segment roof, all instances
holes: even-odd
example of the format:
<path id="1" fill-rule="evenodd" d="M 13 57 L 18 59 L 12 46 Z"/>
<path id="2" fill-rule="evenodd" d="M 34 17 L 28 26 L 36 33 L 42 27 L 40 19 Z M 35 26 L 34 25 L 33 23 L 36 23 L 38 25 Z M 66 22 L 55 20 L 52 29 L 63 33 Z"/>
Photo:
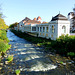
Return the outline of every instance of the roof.
<path id="1" fill-rule="evenodd" d="M 39 23 L 40 25 L 41 22 L 33 20 L 29 20 L 24 23 Z"/>
<path id="2" fill-rule="evenodd" d="M 47 22 L 44 21 L 44 22 L 41 23 L 44 24 L 49 23 Z"/>
<path id="3" fill-rule="evenodd" d="M 26 18 L 21 21 L 25 21 L 32 20 L 30 18 L 26 17 Z"/>
<path id="4" fill-rule="evenodd" d="M 66 17 L 61 14 L 56 15 L 54 18 L 53 16 L 51 21 L 60 20 L 68 20 Z"/>
<path id="5" fill-rule="evenodd" d="M 37 20 L 35 17 L 33 20 Z"/>
<path id="6" fill-rule="evenodd" d="M 74 12 L 71 12 L 67 14 L 70 15 L 70 13 L 73 17 L 74 16 Z"/>
<path id="7" fill-rule="evenodd" d="M 39 17 L 38 15 L 37 20 L 41 19 L 42 20 L 40 16 Z"/>

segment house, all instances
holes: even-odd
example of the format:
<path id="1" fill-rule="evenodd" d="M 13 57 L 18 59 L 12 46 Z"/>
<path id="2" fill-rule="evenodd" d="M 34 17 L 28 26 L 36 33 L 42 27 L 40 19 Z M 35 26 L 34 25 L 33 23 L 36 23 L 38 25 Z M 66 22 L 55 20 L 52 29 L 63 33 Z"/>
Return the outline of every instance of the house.
<path id="1" fill-rule="evenodd" d="M 41 24 L 37 25 L 37 31 L 38 29 L 37 33 L 38 31 L 38 36 L 41 37 L 42 37 L 45 38 L 43 37 L 47 38 L 51 38 L 52 40 L 56 40 L 56 38 L 60 37 L 58 36 L 69 34 L 70 30 L 70 23 L 66 17 L 61 14 L 59 14 L 54 17 L 52 19 L 49 23 L 43 24 Z"/>
<path id="2" fill-rule="evenodd" d="M 70 22 L 70 31 L 73 31 L 73 22 L 72 18 L 74 17 L 74 12 L 70 12 L 69 14 L 68 12 L 68 19 Z"/>
<path id="3" fill-rule="evenodd" d="M 70 32 L 70 21 L 68 21 L 68 19 L 66 17 L 59 13 L 59 14 L 53 17 L 52 17 L 51 21 L 47 23 L 48 22 L 40 23 L 42 22 L 38 21 L 42 19 L 37 20 L 39 19 L 35 18 L 32 20 L 28 18 L 27 17 L 18 24 L 17 27 L 20 27 L 18 29 L 23 32 L 29 33 L 33 34 L 31 33 L 35 33 L 35 34 L 39 36 L 37 37 L 47 38 L 47 39 L 51 38 L 53 40 L 57 40 L 55 39 L 59 37 L 59 36 L 68 34 L 69 36 Z M 39 16 L 38 18 L 40 18 Z"/>
<path id="4" fill-rule="evenodd" d="M 36 24 L 40 24 L 41 22 L 41 17 L 36 18 L 38 19 L 35 18 L 32 20 L 27 17 L 20 22 L 19 23 L 17 26 L 19 28 L 17 29 L 23 32 L 31 32 L 35 33 L 36 31 Z"/>
<path id="5" fill-rule="evenodd" d="M 66 34 L 70 35 L 70 23 L 66 17 L 59 13 L 59 14 L 52 18 L 53 19 L 49 22 L 50 26 L 49 24 L 50 34 L 50 38 L 53 40 L 57 40 L 55 39 L 62 35 L 66 35 Z"/>
<path id="6" fill-rule="evenodd" d="M 24 32 L 24 27 L 25 23 L 29 20 L 32 20 L 27 17 L 26 18 L 19 22 L 17 26 L 17 29 L 23 32 Z"/>
<path id="7" fill-rule="evenodd" d="M 68 19 L 70 22 L 70 29 L 71 33 L 73 31 L 75 31 L 75 6 L 73 9 L 73 12 L 70 12 L 68 15 Z"/>
<path id="8" fill-rule="evenodd" d="M 36 20 L 29 20 L 25 22 L 24 28 L 24 32 L 27 32 L 36 33 L 36 25 L 38 25 L 42 23 Z"/>

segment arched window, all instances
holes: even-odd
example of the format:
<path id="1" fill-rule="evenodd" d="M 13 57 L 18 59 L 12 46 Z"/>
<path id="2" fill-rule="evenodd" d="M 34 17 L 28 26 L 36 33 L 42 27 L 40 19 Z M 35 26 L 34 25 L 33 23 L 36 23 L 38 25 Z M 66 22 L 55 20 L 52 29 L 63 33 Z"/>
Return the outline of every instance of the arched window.
<path id="1" fill-rule="evenodd" d="M 52 26 L 52 33 L 54 33 L 54 26 Z"/>
<path id="2" fill-rule="evenodd" d="M 63 33 L 66 33 L 66 27 L 64 26 L 62 26 L 62 29 Z"/>

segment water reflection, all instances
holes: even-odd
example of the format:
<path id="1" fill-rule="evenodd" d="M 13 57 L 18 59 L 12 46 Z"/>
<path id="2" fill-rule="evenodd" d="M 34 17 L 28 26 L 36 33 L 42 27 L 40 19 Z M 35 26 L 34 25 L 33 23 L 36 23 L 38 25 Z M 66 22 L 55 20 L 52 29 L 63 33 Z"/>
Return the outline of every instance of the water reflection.
<path id="1" fill-rule="evenodd" d="M 51 60 L 47 57 L 44 56 L 46 55 L 42 52 L 38 50 L 43 49 L 41 48 L 33 46 L 30 42 L 29 42 L 23 39 L 18 37 L 10 31 L 7 32 L 7 37 L 9 38 L 10 42 L 9 44 L 13 45 L 12 46 L 12 47 L 7 54 L 10 55 L 10 54 L 14 56 L 14 61 L 12 61 L 16 64 L 11 67 L 15 69 L 19 68 L 20 70 L 29 72 L 33 71 L 37 72 L 38 71 L 44 71 L 42 72 L 47 71 L 53 69 L 57 68 L 55 67 L 57 66 L 53 65 Z"/>

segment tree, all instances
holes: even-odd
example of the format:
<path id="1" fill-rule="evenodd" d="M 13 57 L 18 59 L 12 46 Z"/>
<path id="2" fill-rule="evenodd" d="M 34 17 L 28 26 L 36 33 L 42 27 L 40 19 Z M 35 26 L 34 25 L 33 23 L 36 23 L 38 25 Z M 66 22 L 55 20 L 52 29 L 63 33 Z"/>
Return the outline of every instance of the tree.
<path id="1" fill-rule="evenodd" d="M 14 23 L 9 26 L 9 28 L 13 28 L 17 26 L 18 23 L 16 22 Z"/>
<path id="2" fill-rule="evenodd" d="M 2 12 L 1 11 L 1 7 L 0 10 L 0 29 L 7 29 L 8 27 L 5 23 L 4 21 Z"/>

